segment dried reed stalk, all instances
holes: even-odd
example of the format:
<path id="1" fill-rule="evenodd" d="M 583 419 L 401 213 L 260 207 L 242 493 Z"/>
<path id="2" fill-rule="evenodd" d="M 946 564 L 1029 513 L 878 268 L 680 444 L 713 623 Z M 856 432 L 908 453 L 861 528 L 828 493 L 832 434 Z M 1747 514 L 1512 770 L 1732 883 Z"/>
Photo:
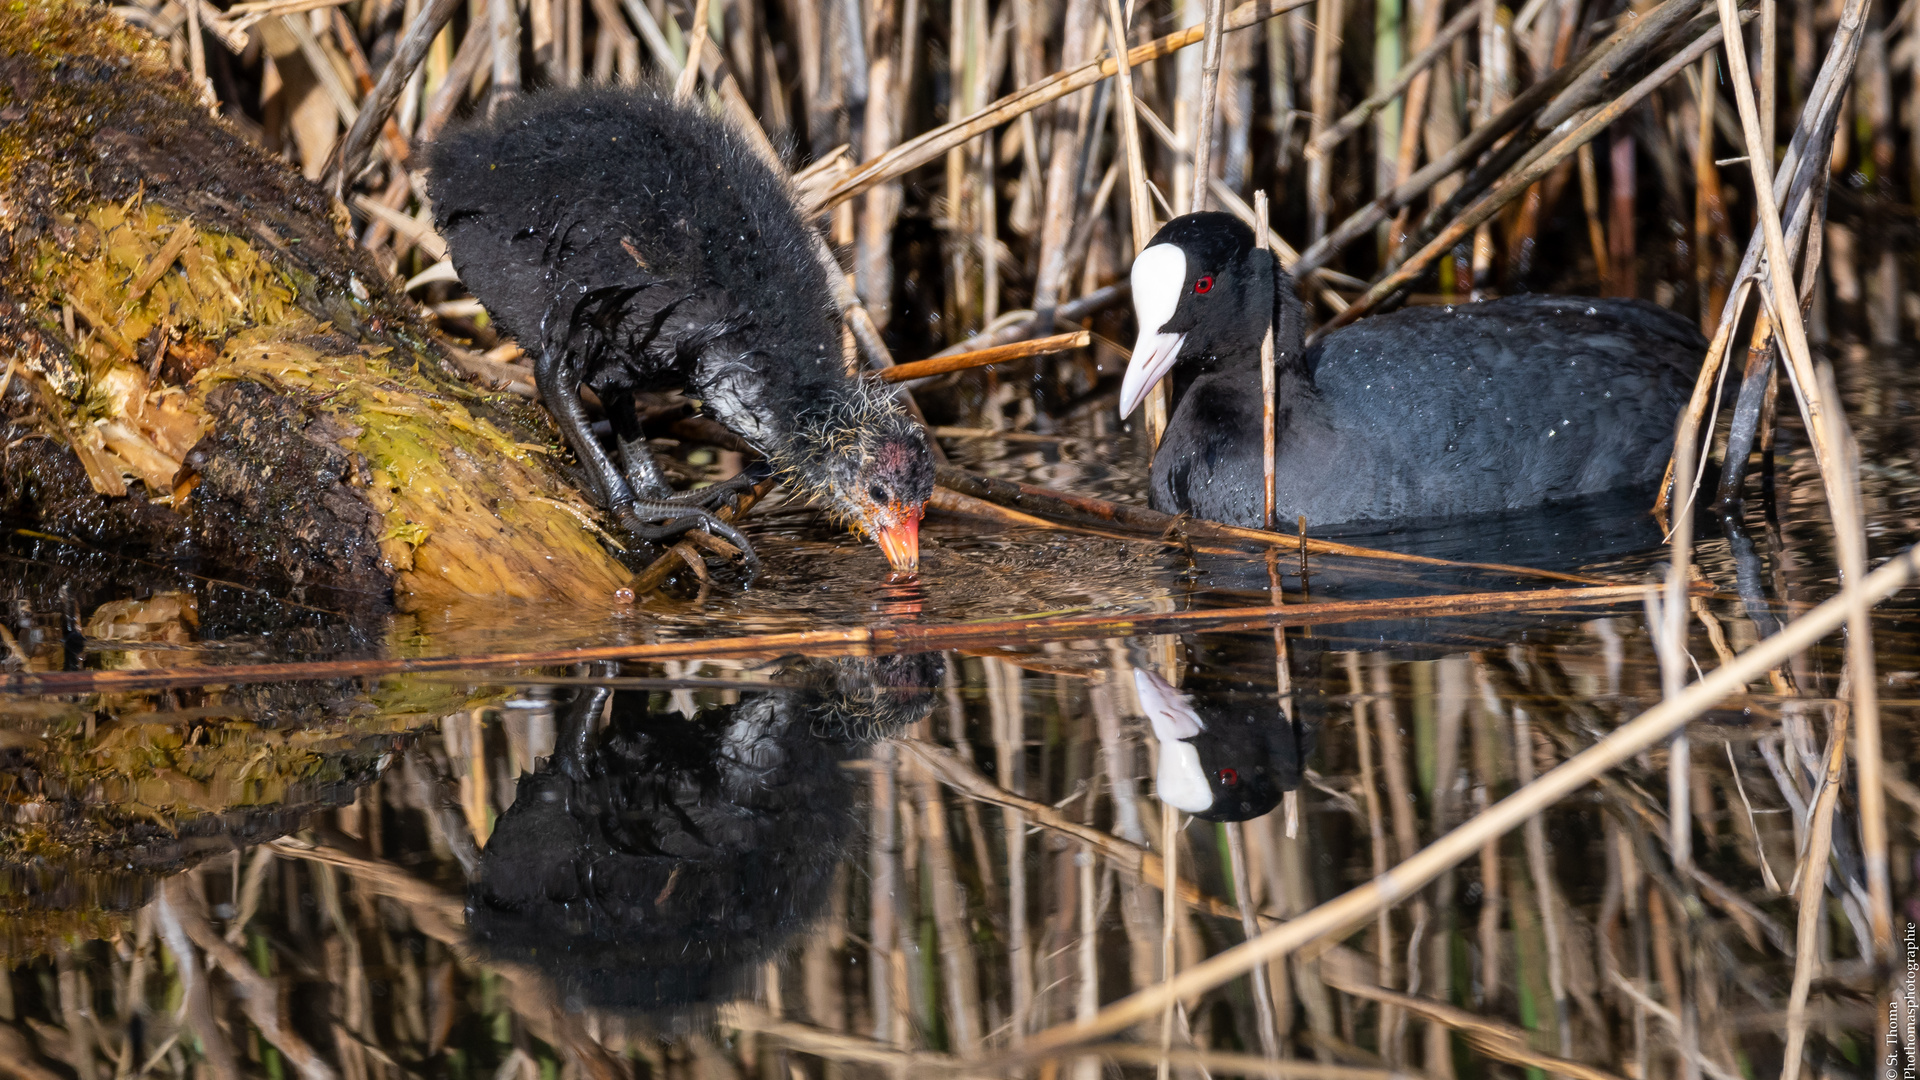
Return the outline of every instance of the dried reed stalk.
<path id="1" fill-rule="evenodd" d="M 1058 353 L 1086 347 L 1092 343 L 1092 335 L 1085 330 L 1064 334 L 895 365 L 878 373 L 887 382 L 904 382 L 1008 361 Z"/>

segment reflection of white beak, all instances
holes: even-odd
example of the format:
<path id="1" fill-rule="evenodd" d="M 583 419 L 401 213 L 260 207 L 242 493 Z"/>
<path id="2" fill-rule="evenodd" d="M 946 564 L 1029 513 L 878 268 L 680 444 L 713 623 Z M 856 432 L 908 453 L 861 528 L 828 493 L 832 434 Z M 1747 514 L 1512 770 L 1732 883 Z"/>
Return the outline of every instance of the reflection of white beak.
<path id="1" fill-rule="evenodd" d="M 1136 691 L 1141 707 L 1151 723 L 1161 748 L 1155 782 L 1157 795 L 1162 802 L 1188 813 L 1200 813 L 1212 807 L 1214 798 L 1196 748 L 1186 740 L 1203 733 L 1206 726 L 1184 695 L 1152 671 L 1136 668 L 1134 672 Z"/>
<path id="2" fill-rule="evenodd" d="M 1188 270 L 1185 252 L 1173 244 L 1154 244 L 1142 251 L 1136 259 L 1130 272 L 1131 292 L 1140 332 L 1122 385 L 1120 411 L 1122 418 L 1130 415 L 1158 382 L 1171 370 L 1179 355 L 1186 335 L 1163 332 L 1162 328 L 1173 317 L 1185 288 Z"/>

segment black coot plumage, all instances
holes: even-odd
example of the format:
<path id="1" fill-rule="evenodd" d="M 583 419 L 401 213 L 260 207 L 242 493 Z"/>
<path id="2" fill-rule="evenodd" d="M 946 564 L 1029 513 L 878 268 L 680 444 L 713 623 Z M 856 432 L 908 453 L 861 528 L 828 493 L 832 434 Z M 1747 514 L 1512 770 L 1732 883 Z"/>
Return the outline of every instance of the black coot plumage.
<path id="1" fill-rule="evenodd" d="M 541 395 L 621 525 L 637 536 L 657 540 L 697 526 L 728 536 L 752 557 L 741 536 L 710 513 L 726 490 L 674 495 L 644 443 L 632 402 L 635 391 L 683 389 L 839 519 L 877 539 L 896 570 L 917 569 L 919 520 L 933 484 L 927 437 L 881 383 L 849 374 L 825 268 L 788 187 L 723 121 L 654 87 L 548 92 L 511 104 L 492 120 L 452 133 L 434 145 L 428 184 L 437 223 L 463 281 L 497 321 L 532 352 Z M 606 408 L 621 462 L 618 468 L 592 436 L 577 390 L 584 383 Z"/>
<path id="2" fill-rule="evenodd" d="M 515 799 L 492 833 L 469 891 L 467 913 L 471 941 L 484 956 L 532 965 L 551 978 L 567 1006 L 623 1010 L 667 1021 L 739 993 L 761 964 L 812 922 L 830 898 L 836 869 L 856 831 L 856 779 L 842 764 L 930 712 L 945 667 L 939 653 L 860 660 L 803 662 L 781 673 L 800 688 L 743 692 L 737 704 L 702 709 L 693 718 L 651 709 L 646 691 L 582 690 L 567 708 L 553 755 L 520 780 Z M 605 730 L 596 732 L 603 710 L 612 714 Z"/>
<path id="3" fill-rule="evenodd" d="M 1130 414 L 1160 377 L 1172 372 L 1176 404 L 1152 467 L 1152 507 L 1244 526 L 1261 526 L 1264 480 L 1259 351 L 1270 318 L 1275 329 L 1277 520 L 1327 525 L 1440 518 L 1530 507 L 1615 490 L 1656 486 L 1706 342 L 1689 321 L 1646 302 L 1539 295 L 1472 304 L 1414 308 L 1362 320 L 1304 347 L 1304 312 L 1292 281 L 1270 253 L 1255 248 L 1252 230 L 1227 213 L 1188 214 L 1165 225 L 1134 263 L 1131 285 L 1141 333 L 1123 384 L 1121 415 Z"/>
<path id="4" fill-rule="evenodd" d="M 1286 791 L 1299 788 L 1306 759 L 1312 752 L 1316 736 L 1311 725 L 1295 725 L 1273 707 L 1271 697 L 1207 698 L 1185 694 L 1150 669 L 1134 669 L 1136 695 L 1160 745 L 1154 793 L 1162 802 L 1205 820 L 1220 822 L 1251 820 L 1273 811 Z"/>

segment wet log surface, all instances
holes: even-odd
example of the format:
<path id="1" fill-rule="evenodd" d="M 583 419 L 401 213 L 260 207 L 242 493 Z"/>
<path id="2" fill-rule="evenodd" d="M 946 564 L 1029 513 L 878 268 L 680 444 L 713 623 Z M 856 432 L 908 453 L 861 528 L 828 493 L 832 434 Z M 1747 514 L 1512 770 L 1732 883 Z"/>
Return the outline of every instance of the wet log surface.
<path id="1" fill-rule="evenodd" d="M 596 514 L 554 467 L 558 443 L 544 416 L 521 401 L 465 384 L 394 283 L 362 256 L 323 191 L 207 113 L 161 48 L 99 7 L 68 0 L 26 0 L 0 18 L 0 398 L 0 522 L 213 568 L 251 580 L 317 588 L 369 603 L 417 606 L 468 597 L 605 598 L 631 580 L 595 525 Z"/>

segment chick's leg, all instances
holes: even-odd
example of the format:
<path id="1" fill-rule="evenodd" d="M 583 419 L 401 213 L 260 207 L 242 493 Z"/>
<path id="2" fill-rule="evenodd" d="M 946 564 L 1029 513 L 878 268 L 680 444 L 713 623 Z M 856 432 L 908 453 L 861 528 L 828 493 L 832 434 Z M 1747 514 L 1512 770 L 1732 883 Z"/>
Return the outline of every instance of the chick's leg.
<path id="1" fill-rule="evenodd" d="M 535 382 L 544 402 L 562 433 L 599 490 L 603 503 L 618 516 L 622 506 L 633 503 L 634 495 L 627 482 L 594 437 L 579 394 L 580 380 L 578 371 L 563 349 L 543 348 L 534 365 Z"/>
<path id="2" fill-rule="evenodd" d="M 653 498 L 672 500 L 675 494 L 647 444 L 636 412 L 634 399 L 629 391 L 607 391 L 600 396 L 612 430 L 619 458 L 627 480 L 637 495 Z"/>
<path id="3" fill-rule="evenodd" d="M 758 573 L 759 561 L 742 533 L 703 507 L 691 506 L 668 499 L 638 495 L 593 436 L 579 394 L 580 376 L 561 349 L 545 348 L 535 363 L 535 383 L 567 440 L 604 493 L 606 506 L 625 530 L 635 537 L 658 542 L 698 528 L 725 539 L 738 547 L 751 575 Z"/>
<path id="4" fill-rule="evenodd" d="M 699 507 L 710 510 L 737 505 L 738 496 L 764 479 L 771 471 L 755 466 L 729 479 L 699 489 L 678 493 L 674 492 L 647 445 L 630 391 L 610 390 L 600 395 L 609 420 L 619 457 L 627 479 L 637 495 L 684 507 Z"/>

